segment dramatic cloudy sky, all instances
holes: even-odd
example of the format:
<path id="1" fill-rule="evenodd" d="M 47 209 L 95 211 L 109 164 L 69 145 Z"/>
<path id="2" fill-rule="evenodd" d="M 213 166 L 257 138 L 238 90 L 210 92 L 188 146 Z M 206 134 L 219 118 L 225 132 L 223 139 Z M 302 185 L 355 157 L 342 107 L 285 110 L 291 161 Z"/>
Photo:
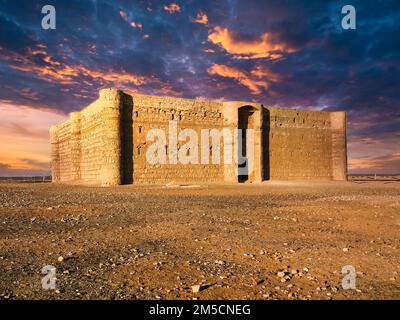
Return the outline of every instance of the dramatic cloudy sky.
<path id="1" fill-rule="evenodd" d="M 184 1 L 72 0 L 59 1 L 11 0 L 0 0 L 0 175 L 40 174 L 49 170 L 48 127 L 65 119 L 68 112 L 79 110 L 97 97 L 99 88 L 113 86 L 129 91 L 192 98 L 201 97 L 226 100 L 252 100 L 284 107 L 323 110 L 344 110 L 348 112 L 348 144 L 350 173 L 400 173 L 400 2 L 396 0 L 331 1 L 327 0 L 265 0 L 261 1 L 237 0 Z M 41 7 L 46 4 L 53 4 L 57 11 L 57 30 L 43 30 L 41 26 Z M 343 30 L 341 26 L 341 7 L 347 4 L 353 4 L 357 11 L 357 30 Z"/>

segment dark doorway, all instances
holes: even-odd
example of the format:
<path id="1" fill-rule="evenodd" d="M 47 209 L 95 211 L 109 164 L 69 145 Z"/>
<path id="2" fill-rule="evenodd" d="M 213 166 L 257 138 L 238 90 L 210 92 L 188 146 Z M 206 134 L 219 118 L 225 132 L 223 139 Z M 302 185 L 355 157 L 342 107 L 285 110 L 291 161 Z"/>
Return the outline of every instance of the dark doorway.
<path id="1" fill-rule="evenodd" d="M 253 117 L 254 111 L 252 107 L 249 106 L 245 106 L 238 109 L 238 155 L 237 160 L 238 158 L 238 182 L 245 182 L 249 180 L 249 176 L 248 169 L 249 167 L 247 153 L 247 129 L 253 128 Z"/>
<path id="2" fill-rule="evenodd" d="M 263 121 L 264 127 L 263 125 L 262 140 L 262 152 L 263 166 L 262 179 L 265 180 L 270 180 L 270 126 L 271 128 L 270 119 L 270 112 L 266 107 L 263 111 Z"/>

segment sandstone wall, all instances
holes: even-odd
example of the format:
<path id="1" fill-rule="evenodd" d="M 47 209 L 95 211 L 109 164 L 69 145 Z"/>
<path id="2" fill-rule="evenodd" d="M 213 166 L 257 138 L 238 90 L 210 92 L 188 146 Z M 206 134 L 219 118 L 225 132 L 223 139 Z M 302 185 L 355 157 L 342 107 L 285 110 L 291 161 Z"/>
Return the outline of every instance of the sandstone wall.
<path id="1" fill-rule="evenodd" d="M 169 121 L 176 121 L 178 135 L 182 129 L 191 129 L 196 132 L 200 143 L 201 133 L 201 129 L 216 129 L 221 130 L 226 124 L 224 121 L 220 103 L 210 101 L 183 99 L 179 98 L 154 96 L 135 94 L 133 96 L 134 103 L 133 114 L 133 181 L 141 183 L 189 182 L 220 182 L 224 181 L 224 166 L 211 164 L 211 159 L 208 165 L 201 164 L 201 149 L 199 144 L 199 164 L 171 164 L 169 159 L 173 152 L 175 146 L 177 151 L 187 141 L 181 141 L 177 140 L 176 146 L 171 145 L 169 133 Z M 166 140 L 165 151 L 167 158 L 167 164 L 158 164 L 154 165 L 150 164 L 146 161 L 146 151 L 149 143 L 146 143 L 146 136 L 150 129 L 162 129 L 166 134 Z"/>
<path id="2" fill-rule="evenodd" d="M 346 180 L 346 174 L 345 169 L 347 166 L 346 160 L 345 139 L 345 121 L 343 121 L 343 113 L 334 114 L 327 112 L 297 110 L 269 107 L 264 114 L 265 129 L 264 134 L 264 151 L 265 156 L 264 160 L 265 174 L 266 179 L 288 180 L 293 179 L 309 180 L 329 179 Z"/>
<path id="3" fill-rule="evenodd" d="M 129 105 L 129 101 L 132 101 L 131 97 L 124 94 L 121 91 L 112 89 L 101 90 L 99 99 L 94 102 L 85 108 L 80 112 L 72 112 L 68 121 L 50 128 L 50 132 L 52 148 L 52 174 L 54 182 L 80 182 L 107 185 L 114 185 L 123 183 L 123 176 L 121 164 L 122 145 L 121 112 L 124 105 Z"/>
<path id="4" fill-rule="evenodd" d="M 246 123 L 254 132 L 254 171 L 248 177 L 248 181 L 303 179 L 316 180 L 320 179 L 347 180 L 346 117 L 344 112 L 329 113 L 266 107 L 259 103 L 247 102 L 221 102 L 142 95 L 138 94 L 128 95 L 117 89 L 102 89 L 98 99 L 81 111 L 71 113 L 68 121 L 50 128 L 52 168 L 53 181 L 108 185 L 139 183 L 163 183 L 174 182 L 178 183 L 223 182 L 238 182 L 237 165 L 212 164 L 211 156 L 213 152 L 211 138 L 205 156 L 201 152 L 202 129 L 233 130 Z M 198 164 L 173 162 L 174 156 L 188 140 L 179 140 L 179 133 L 184 129 L 190 129 L 197 133 L 198 141 Z M 147 141 L 147 135 L 150 129 L 161 129 L 166 135 L 164 148 L 167 164 L 150 164 L 146 157 L 147 149 L 154 141 Z M 176 141 L 171 141 L 169 126 L 171 121 L 175 124 L 178 137 Z M 220 160 L 224 159 L 224 139 L 220 138 Z M 241 125 L 238 120 L 240 114 L 249 116 L 248 121 L 243 118 Z M 208 158 L 209 164 L 200 163 L 203 157 Z M 234 151 L 232 139 L 228 144 Z"/>
<path id="5" fill-rule="evenodd" d="M 71 127 L 70 120 L 69 120 L 59 125 L 54 126 L 50 129 L 50 133 L 52 154 L 52 178 L 54 182 L 63 181 L 72 181 L 72 162 L 70 149 L 70 145 Z"/>
<path id="6" fill-rule="evenodd" d="M 332 146 L 332 176 L 333 180 L 347 180 L 347 146 L 346 123 L 346 112 L 334 112 L 330 114 L 331 120 Z"/>

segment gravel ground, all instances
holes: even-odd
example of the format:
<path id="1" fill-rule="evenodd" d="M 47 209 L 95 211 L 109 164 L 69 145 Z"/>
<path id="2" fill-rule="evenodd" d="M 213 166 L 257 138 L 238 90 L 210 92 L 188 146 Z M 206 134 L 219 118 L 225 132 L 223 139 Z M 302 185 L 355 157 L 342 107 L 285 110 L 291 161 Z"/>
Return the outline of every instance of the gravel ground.
<path id="1" fill-rule="evenodd" d="M 400 182 L 365 182 L 309 183 L 270 182 L 261 184 L 215 185 L 120 186 L 107 188 L 61 185 L 46 183 L 0 183 L 0 299 L 400 299 Z M 47 291 L 42 288 L 42 268 L 49 264 L 56 268 L 56 289 Z M 346 265 L 354 266 L 356 273 L 356 289 L 344 290 L 342 286 L 342 268 Z"/>

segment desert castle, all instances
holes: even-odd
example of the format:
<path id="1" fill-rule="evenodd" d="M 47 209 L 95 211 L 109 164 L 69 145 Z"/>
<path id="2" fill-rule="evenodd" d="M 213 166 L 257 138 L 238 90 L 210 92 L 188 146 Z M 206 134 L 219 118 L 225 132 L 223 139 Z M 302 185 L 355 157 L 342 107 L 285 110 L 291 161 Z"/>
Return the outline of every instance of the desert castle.
<path id="1" fill-rule="evenodd" d="M 65 182 L 108 185 L 142 183 L 260 182 L 264 180 L 347 180 L 346 117 L 345 112 L 326 112 L 297 110 L 265 106 L 260 103 L 237 101 L 221 102 L 135 94 L 129 95 L 117 89 L 102 89 L 99 98 L 81 111 L 71 113 L 69 120 L 50 128 L 52 172 L 53 182 Z"/>

